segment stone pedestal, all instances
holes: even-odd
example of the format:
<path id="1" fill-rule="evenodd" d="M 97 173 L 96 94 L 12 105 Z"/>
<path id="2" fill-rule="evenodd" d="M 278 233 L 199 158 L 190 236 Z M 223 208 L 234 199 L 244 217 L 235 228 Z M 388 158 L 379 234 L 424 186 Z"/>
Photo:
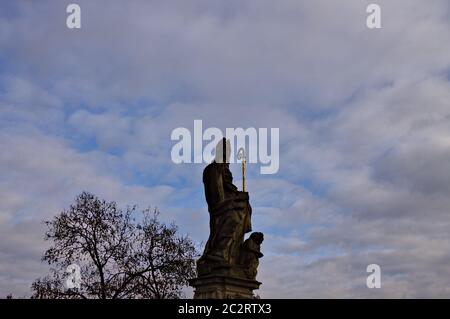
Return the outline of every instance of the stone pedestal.
<path id="1" fill-rule="evenodd" d="M 258 289 L 261 283 L 255 280 L 246 279 L 235 277 L 216 275 L 209 275 L 207 276 L 203 276 L 189 280 L 189 284 L 195 289 L 194 299 L 251 299 L 255 298 L 252 290 Z"/>

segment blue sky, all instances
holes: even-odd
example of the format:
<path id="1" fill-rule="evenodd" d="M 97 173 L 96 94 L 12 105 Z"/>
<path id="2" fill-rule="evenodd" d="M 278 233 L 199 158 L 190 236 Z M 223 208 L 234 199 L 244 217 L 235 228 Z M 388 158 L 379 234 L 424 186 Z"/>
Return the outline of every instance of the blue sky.
<path id="1" fill-rule="evenodd" d="M 201 176 L 204 165 L 192 164 L 175 165 L 170 158 L 172 129 L 179 127 L 193 128 L 193 120 L 201 118 L 204 127 L 280 128 L 280 171 L 274 175 L 259 175 L 259 165 L 248 165 L 248 187 L 253 208 L 253 228 L 266 234 L 258 279 L 263 282 L 259 294 L 263 297 L 450 297 L 450 244 L 449 240 L 450 180 L 450 85 L 448 76 L 450 68 L 449 2 L 445 0 L 377 0 L 382 9 L 382 29 L 370 30 L 365 26 L 367 1 L 284 0 L 280 1 L 121 1 L 76 1 L 82 9 L 82 29 L 66 29 L 65 1 L 17 1 L 0 3 L 0 237 L 0 294 L 28 295 L 31 282 L 48 270 L 39 260 L 45 249 L 42 220 L 50 218 L 68 206 L 83 189 L 123 205 L 158 206 L 163 220 L 173 220 L 199 243 L 207 241 L 208 221 Z M 366 265 L 373 263 L 382 266 L 382 289 L 366 289 Z M 239 164 L 231 167 L 239 186 Z"/>

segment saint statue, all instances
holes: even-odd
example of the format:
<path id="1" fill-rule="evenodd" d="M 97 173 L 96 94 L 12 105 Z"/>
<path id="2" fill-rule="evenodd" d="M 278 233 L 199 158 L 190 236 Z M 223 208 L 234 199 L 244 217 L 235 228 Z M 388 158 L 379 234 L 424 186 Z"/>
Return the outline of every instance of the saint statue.
<path id="1" fill-rule="evenodd" d="M 233 183 L 233 178 L 229 166 L 231 149 L 230 145 L 230 141 L 223 138 L 218 144 L 216 148 L 215 160 L 206 167 L 203 173 L 203 180 L 206 199 L 210 216 L 210 234 L 202 256 L 197 263 L 197 267 L 199 275 L 209 274 L 218 268 L 226 268 L 239 267 L 241 247 L 243 246 L 245 234 L 252 230 L 251 223 L 251 219 L 252 209 L 249 202 L 249 196 L 247 192 L 239 191 Z"/>

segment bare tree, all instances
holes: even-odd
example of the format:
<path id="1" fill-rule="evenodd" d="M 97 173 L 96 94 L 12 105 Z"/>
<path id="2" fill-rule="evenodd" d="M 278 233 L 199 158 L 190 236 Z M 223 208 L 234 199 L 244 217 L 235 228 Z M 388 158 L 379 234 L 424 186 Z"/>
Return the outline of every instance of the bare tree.
<path id="1" fill-rule="evenodd" d="M 107 299 L 130 298 L 176 298 L 181 296 L 183 286 L 187 285 L 187 280 L 195 275 L 195 264 L 194 259 L 198 254 L 190 237 L 178 235 L 178 227 L 174 224 L 167 225 L 159 221 L 157 211 L 144 210 L 141 215 L 137 214 L 136 207 L 129 207 L 124 211 L 118 208 L 115 202 L 106 202 L 87 192 L 83 192 L 76 199 L 74 204 L 50 221 L 45 222 L 48 228 L 44 238 L 52 241 L 52 245 L 45 253 L 43 258 L 51 267 L 49 275 L 38 279 L 32 284 L 33 298 L 92 298 Z M 73 264 L 77 265 L 81 279 L 80 287 L 76 287 L 66 284 L 68 276 L 67 267 Z"/>

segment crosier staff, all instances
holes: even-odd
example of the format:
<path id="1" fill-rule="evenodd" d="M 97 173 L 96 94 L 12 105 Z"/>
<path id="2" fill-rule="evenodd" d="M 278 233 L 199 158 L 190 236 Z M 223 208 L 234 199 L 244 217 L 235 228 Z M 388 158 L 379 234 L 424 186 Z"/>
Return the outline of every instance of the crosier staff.
<path id="1" fill-rule="evenodd" d="M 245 177 L 246 161 L 245 152 L 244 148 L 241 147 L 238 151 L 237 158 L 238 160 L 242 160 L 242 186 L 243 192 L 246 192 L 246 181 Z"/>

